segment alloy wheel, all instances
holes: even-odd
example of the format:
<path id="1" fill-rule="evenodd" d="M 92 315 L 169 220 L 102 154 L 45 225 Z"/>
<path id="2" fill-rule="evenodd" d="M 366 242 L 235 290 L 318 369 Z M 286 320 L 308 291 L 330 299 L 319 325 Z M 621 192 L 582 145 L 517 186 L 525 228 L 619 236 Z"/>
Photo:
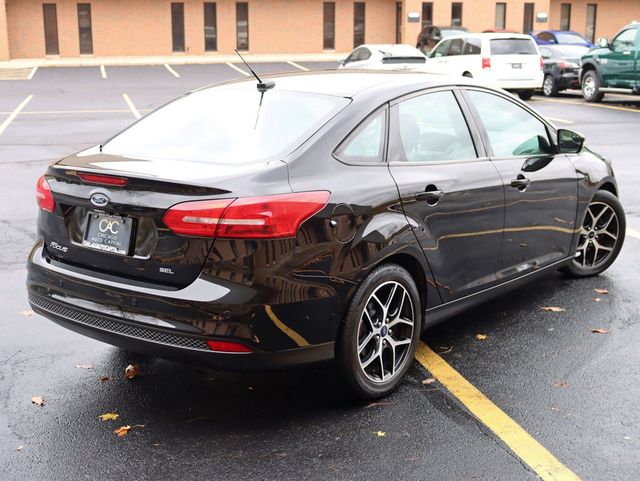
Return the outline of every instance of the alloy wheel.
<path id="1" fill-rule="evenodd" d="M 414 310 L 411 298 L 406 289 L 399 282 L 391 281 L 380 285 L 370 296 L 366 303 L 360 318 L 358 329 L 358 355 L 361 368 L 369 380 L 378 383 L 391 381 L 400 372 L 407 361 L 407 354 L 410 350 L 414 332 Z"/>
<path id="2" fill-rule="evenodd" d="M 587 75 L 584 80 L 583 83 L 583 92 L 586 98 L 590 98 L 594 95 L 595 91 L 595 80 L 592 75 Z"/>
<path id="3" fill-rule="evenodd" d="M 543 91 L 546 96 L 551 96 L 553 92 L 553 78 L 549 75 L 548 75 L 544 78 L 543 87 Z"/>
<path id="4" fill-rule="evenodd" d="M 618 217 L 613 208 L 605 202 L 592 202 L 589 206 L 586 213 L 584 221 L 579 234 L 579 242 L 574 260 L 579 266 L 591 268 L 596 267 L 607 261 L 616 246 L 620 234 Z"/>

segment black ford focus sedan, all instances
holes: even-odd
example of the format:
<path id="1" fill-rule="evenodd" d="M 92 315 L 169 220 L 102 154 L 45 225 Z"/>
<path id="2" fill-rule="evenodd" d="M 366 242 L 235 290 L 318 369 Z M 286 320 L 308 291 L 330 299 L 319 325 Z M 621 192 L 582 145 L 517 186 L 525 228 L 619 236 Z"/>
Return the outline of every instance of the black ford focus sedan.
<path id="1" fill-rule="evenodd" d="M 224 368 L 272 368 L 334 359 L 351 391 L 363 398 L 381 397 L 396 388 L 411 364 L 422 329 L 558 268 L 577 278 L 596 275 L 611 266 L 624 241 L 625 220 L 610 162 L 583 146 L 584 138 L 573 131 L 555 128 L 531 108 L 505 92 L 478 85 L 473 80 L 412 73 L 354 72 L 319 72 L 274 76 L 265 84 L 245 79 L 196 90 L 158 109 L 109 140 L 52 164 L 37 182 L 38 238 L 29 258 L 28 293 L 33 310 L 74 331 L 119 346 L 164 357 L 193 360 Z"/>

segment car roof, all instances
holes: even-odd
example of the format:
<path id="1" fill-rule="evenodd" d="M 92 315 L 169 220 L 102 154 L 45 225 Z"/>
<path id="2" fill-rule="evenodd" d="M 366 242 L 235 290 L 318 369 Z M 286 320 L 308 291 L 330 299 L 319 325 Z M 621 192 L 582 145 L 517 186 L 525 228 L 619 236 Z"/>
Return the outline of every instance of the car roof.
<path id="1" fill-rule="evenodd" d="M 261 76 L 262 81 L 267 78 L 275 83 L 274 90 L 328 95 L 351 98 L 363 96 L 375 90 L 383 90 L 393 92 L 396 97 L 405 93 L 425 88 L 449 85 L 479 85 L 473 79 L 413 71 L 339 70 L 326 70 L 325 71 L 295 72 Z M 257 89 L 256 80 L 251 78 L 243 78 L 211 85 L 202 89 L 212 88 Z"/>
<path id="2" fill-rule="evenodd" d="M 406 44 L 363 44 L 357 48 L 364 47 L 368 48 L 373 51 L 378 51 L 384 55 L 397 56 L 404 56 L 420 54 L 422 57 L 424 54 L 414 47 L 410 45 Z"/>
<path id="3" fill-rule="evenodd" d="M 630 28 L 636 28 L 636 29 L 640 28 L 640 22 L 636 21 L 633 21 L 625 26 L 620 30 L 624 30 Z"/>
<path id="4" fill-rule="evenodd" d="M 533 41 L 533 39 L 530 35 L 517 33 L 501 32 L 486 32 L 482 33 L 466 33 L 455 35 L 442 40 L 444 41 L 459 38 L 468 38 L 491 39 L 529 39 Z"/>

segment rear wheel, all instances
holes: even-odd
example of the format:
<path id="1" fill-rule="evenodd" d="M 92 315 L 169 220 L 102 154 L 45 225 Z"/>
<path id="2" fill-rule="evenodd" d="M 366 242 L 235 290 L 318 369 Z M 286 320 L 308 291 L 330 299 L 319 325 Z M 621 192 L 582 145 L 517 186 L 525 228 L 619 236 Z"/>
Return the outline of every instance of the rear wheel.
<path id="1" fill-rule="evenodd" d="M 604 94 L 601 90 L 601 86 L 600 81 L 597 74 L 594 70 L 590 70 L 585 73 L 582 79 L 582 90 L 583 98 L 588 102 L 600 102 L 604 98 Z"/>
<path id="2" fill-rule="evenodd" d="M 342 374 L 350 391 L 358 398 L 368 400 L 383 397 L 396 389 L 403 379 L 413 360 L 421 329 L 421 309 L 417 287 L 411 275 L 403 268 L 394 264 L 387 264 L 377 268 L 368 275 L 357 290 L 353 298 L 337 344 L 337 359 Z"/>
<path id="3" fill-rule="evenodd" d="M 554 97 L 558 95 L 559 90 L 556 82 L 552 75 L 546 75 L 543 82 L 543 92 L 545 96 L 550 97 Z"/>
<path id="4" fill-rule="evenodd" d="M 568 274 L 575 277 L 588 277 L 597 275 L 604 271 L 614 262 L 622 247 L 624 240 L 626 225 L 625 214 L 619 201 L 611 192 L 599 191 L 595 195 L 588 207 L 579 234 L 579 240 L 575 256 L 572 262 L 563 269 Z"/>
<path id="5" fill-rule="evenodd" d="M 525 90 L 518 92 L 518 95 L 521 100 L 528 100 L 533 96 L 534 92 L 534 90 Z"/>

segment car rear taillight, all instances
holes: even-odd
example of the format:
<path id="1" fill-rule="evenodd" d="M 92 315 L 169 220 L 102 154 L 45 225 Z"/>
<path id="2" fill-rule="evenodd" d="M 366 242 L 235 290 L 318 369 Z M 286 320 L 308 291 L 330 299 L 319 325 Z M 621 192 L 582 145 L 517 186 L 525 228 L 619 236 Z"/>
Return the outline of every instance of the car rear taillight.
<path id="1" fill-rule="evenodd" d="M 484 57 L 486 58 L 482 58 L 482 69 L 485 69 L 490 70 L 491 68 L 491 59 L 488 57 Z"/>
<path id="2" fill-rule="evenodd" d="M 125 186 L 128 184 L 128 180 L 126 178 L 114 176 L 96 174 L 84 173 L 78 173 L 78 177 L 83 181 L 89 183 L 105 185 L 116 186 Z"/>
<path id="3" fill-rule="evenodd" d="M 544 68 L 544 59 L 541 55 L 540 57 L 540 69 L 543 70 Z"/>
<path id="4" fill-rule="evenodd" d="M 315 191 L 254 197 L 186 202 L 175 205 L 166 212 L 163 218 L 165 225 L 175 233 L 183 235 L 226 238 L 244 238 L 261 239 L 294 237 L 300 225 L 326 205 L 330 195 L 329 191 Z"/>
<path id="5" fill-rule="evenodd" d="M 253 352 L 251 348 L 243 344 L 234 342 L 224 341 L 216 341 L 211 340 L 207 341 L 208 347 L 213 351 L 219 352 L 240 353 L 248 353 Z"/>
<path id="6" fill-rule="evenodd" d="M 54 212 L 55 208 L 55 202 L 49 185 L 47 181 L 43 175 L 37 180 L 36 191 L 36 198 L 38 206 L 42 209 L 49 212 Z"/>

